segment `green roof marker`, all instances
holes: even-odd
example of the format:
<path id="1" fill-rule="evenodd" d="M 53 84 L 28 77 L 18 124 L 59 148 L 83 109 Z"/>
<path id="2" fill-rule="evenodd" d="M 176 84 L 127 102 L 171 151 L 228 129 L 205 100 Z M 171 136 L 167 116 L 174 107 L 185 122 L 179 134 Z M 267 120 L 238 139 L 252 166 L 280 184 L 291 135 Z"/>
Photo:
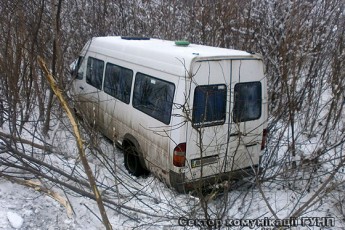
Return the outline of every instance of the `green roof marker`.
<path id="1" fill-rule="evenodd" d="M 181 40 L 177 41 L 175 41 L 175 45 L 178 46 L 184 46 L 185 47 L 189 45 L 191 43 L 189 41 Z"/>

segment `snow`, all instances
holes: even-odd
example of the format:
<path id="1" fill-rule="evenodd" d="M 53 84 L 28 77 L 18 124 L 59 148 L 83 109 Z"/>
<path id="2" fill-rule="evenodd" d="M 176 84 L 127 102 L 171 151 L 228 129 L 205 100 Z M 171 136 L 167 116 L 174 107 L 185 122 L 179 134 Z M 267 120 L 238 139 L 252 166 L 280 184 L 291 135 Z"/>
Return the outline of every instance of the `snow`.
<path id="1" fill-rule="evenodd" d="M 7 212 L 7 217 L 9 221 L 11 226 L 16 229 L 22 228 L 21 227 L 23 224 L 23 218 L 18 214 L 14 212 Z"/>
<path id="2" fill-rule="evenodd" d="M 71 197 L 71 201 L 74 212 L 72 218 L 68 217 L 67 213 L 65 208 L 55 200 L 51 198 L 47 195 L 30 188 L 10 182 L 0 178 L 0 208 L 0 229 L 49 229 L 91 229 L 103 229 L 101 222 L 94 216 L 90 210 L 97 212 L 97 207 L 93 200 L 81 197 Z"/>
<path id="3" fill-rule="evenodd" d="M 91 149 L 86 149 L 90 165 L 94 171 L 103 197 L 114 203 L 106 208 L 108 217 L 114 229 L 180 229 L 179 217 L 205 219 L 200 198 L 187 194 L 178 194 L 152 175 L 145 178 L 138 178 L 130 176 L 123 165 L 123 156 L 122 151 L 115 148 L 113 144 L 100 136 L 96 137 L 104 154 L 104 158 L 96 158 L 97 154 L 91 154 Z M 0 230 L 17 229 L 104 229 L 95 200 L 80 195 L 44 180 L 30 179 L 30 181 L 40 183 L 50 191 L 54 192 L 69 202 L 72 209 L 72 215 L 68 214 L 67 208 L 44 192 L 15 183 L 0 176 Z M 250 183 L 237 185 L 228 193 L 208 197 L 208 212 L 211 218 L 217 219 L 224 212 L 224 221 L 228 220 L 276 218 L 269 209 L 266 201 L 270 204 L 279 219 L 287 218 L 310 198 L 323 182 L 314 179 L 318 177 L 324 179 L 331 169 L 325 165 L 318 170 L 317 175 L 310 169 L 306 168 L 299 171 L 295 178 L 303 178 L 292 181 L 288 170 L 273 180 L 263 183 L 261 189 L 265 197 L 260 192 L 259 188 Z M 32 154 L 48 163 L 58 167 L 65 172 L 75 175 L 82 180 L 86 178 L 78 157 L 76 145 L 67 120 L 62 119 L 53 125 L 48 142 L 57 147 L 55 154 L 46 154 L 37 151 Z M 342 208 L 345 203 L 342 197 L 344 187 L 340 187 L 339 191 L 335 192 L 329 197 L 323 197 L 312 206 L 302 216 L 317 217 L 335 217 L 335 227 L 340 228 L 344 226 Z M 299 146 L 305 155 L 310 155 L 319 145 L 319 137 L 308 138 L 302 134 L 298 139 L 303 145 Z M 288 147 L 287 143 L 281 143 L 277 156 L 281 160 L 287 156 Z M 271 137 L 268 148 L 272 150 L 275 146 L 274 138 Z M 63 180 L 63 177 L 47 170 L 47 174 Z M 22 137 L 30 140 L 30 133 L 23 132 Z M 107 158 L 111 164 L 109 168 L 105 167 L 103 163 Z M 282 130 L 283 140 L 288 139 L 288 133 Z M 337 175 L 337 181 L 343 181 L 344 175 Z M 186 229 L 200 229 L 196 226 L 186 226 Z M 273 171 L 282 170 L 271 165 Z M 26 150 L 31 154 L 32 149 Z M 276 131 L 277 136 L 282 135 Z M 111 172 L 116 169 L 116 173 Z"/>
<path id="4" fill-rule="evenodd" d="M 58 226 L 62 229 L 78 229 L 79 223 L 75 224 L 74 221 L 68 218 L 65 209 L 61 206 L 53 199 L 39 192 L 21 185 L 13 183 L 1 178 L 0 183 L 0 229 L 49 229 L 53 229 Z M 82 229 L 81 225 L 79 229 Z"/>

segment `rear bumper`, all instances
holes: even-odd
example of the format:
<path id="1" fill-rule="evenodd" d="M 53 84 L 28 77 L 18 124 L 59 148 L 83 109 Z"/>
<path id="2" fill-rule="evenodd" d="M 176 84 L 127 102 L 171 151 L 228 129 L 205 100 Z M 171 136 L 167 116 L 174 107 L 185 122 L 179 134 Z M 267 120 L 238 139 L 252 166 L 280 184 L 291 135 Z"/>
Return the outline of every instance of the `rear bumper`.
<path id="1" fill-rule="evenodd" d="M 222 173 L 215 175 L 187 181 L 185 177 L 185 173 L 177 173 L 171 170 L 169 174 L 170 178 L 170 185 L 180 193 L 186 193 L 190 191 L 193 191 L 197 189 L 203 188 L 226 181 L 237 180 L 253 176 L 260 174 L 262 170 L 257 164 L 253 166 L 233 171 Z"/>

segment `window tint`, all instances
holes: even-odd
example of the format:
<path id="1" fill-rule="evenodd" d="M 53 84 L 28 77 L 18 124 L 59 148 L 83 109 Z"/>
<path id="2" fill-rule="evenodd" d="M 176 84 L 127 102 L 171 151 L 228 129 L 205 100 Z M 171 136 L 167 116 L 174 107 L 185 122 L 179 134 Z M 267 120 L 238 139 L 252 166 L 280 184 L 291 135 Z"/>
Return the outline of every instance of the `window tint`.
<path id="1" fill-rule="evenodd" d="M 262 101 L 261 94 L 262 96 L 261 82 L 249 82 L 247 83 L 239 83 L 235 85 L 234 90 L 234 101 L 233 118 L 234 122 L 242 122 L 259 119 L 261 116 L 261 107 Z"/>
<path id="2" fill-rule="evenodd" d="M 226 113 L 226 98 L 227 90 L 226 85 L 222 84 L 220 85 L 211 85 L 197 86 L 194 93 L 193 112 L 193 126 L 196 127 L 217 125 L 225 123 Z"/>
<path id="3" fill-rule="evenodd" d="M 102 87 L 102 83 L 104 66 L 104 62 L 100 60 L 90 57 L 88 59 L 87 65 L 86 78 L 86 82 L 91 85 L 97 88 L 97 89 L 101 89 Z"/>
<path id="4" fill-rule="evenodd" d="M 168 125 L 170 122 L 171 113 L 173 100 L 175 87 L 174 84 L 157 79 L 147 75 L 141 73 L 137 73 L 135 82 L 133 98 L 133 106 L 137 109 Z"/>
<path id="5" fill-rule="evenodd" d="M 105 72 L 104 87 L 104 92 L 128 104 L 129 104 L 130 100 L 130 95 L 132 82 L 133 74 L 132 70 L 125 68 L 109 63 L 107 63 Z"/>

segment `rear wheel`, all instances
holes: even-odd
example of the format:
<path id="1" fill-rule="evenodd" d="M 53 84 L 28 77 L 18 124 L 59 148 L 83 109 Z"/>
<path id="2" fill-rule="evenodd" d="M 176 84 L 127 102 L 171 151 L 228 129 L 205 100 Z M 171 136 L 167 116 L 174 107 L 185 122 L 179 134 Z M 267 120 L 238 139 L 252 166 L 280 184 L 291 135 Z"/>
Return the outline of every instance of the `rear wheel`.
<path id="1" fill-rule="evenodd" d="M 140 162 L 140 159 L 135 147 L 131 145 L 129 145 L 124 148 L 124 161 L 125 167 L 131 175 L 137 176 L 145 175 L 147 174 L 147 170 L 144 169 Z"/>

